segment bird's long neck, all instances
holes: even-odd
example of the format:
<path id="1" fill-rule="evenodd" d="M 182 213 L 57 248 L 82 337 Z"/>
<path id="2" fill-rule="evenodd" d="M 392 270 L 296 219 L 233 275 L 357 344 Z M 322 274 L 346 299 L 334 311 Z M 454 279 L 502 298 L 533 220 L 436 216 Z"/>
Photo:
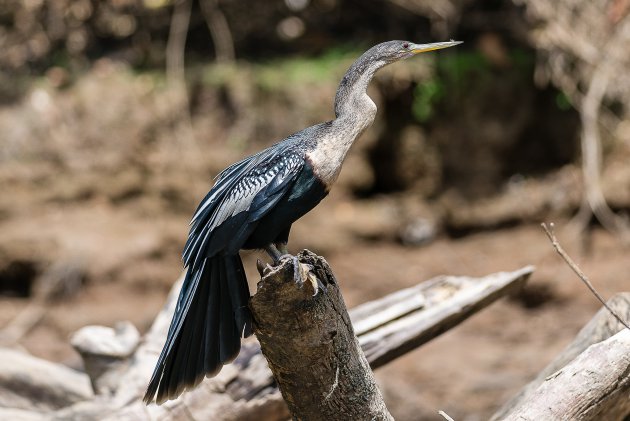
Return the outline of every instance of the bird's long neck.
<path id="1" fill-rule="evenodd" d="M 377 70 L 386 65 L 387 63 L 381 60 L 373 60 L 367 53 L 362 56 L 351 66 L 342 79 L 336 93 L 334 111 L 337 120 L 345 120 L 351 122 L 372 124 L 375 112 L 375 105 L 367 94 L 367 89 L 369 84 Z"/>
<path id="2" fill-rule="evenodd" d="M 312 162 L 316 176 L 329 188 L 336 181 L 347 153 L 353 143 L 367 127 L 371 125 L 376 115 L 377 107 L 367 94 L 367 88 L 376 71 L 388 63 L 374 59 L 368 55 L 369 51 L 353 64 L 342 79 L 336 94 L 335 103 L 335 113 L 336 119 L 331 122 L 330 128 L 326 134 L 318 139 L 315 149 L 308 153 L 308 159 Z"/>

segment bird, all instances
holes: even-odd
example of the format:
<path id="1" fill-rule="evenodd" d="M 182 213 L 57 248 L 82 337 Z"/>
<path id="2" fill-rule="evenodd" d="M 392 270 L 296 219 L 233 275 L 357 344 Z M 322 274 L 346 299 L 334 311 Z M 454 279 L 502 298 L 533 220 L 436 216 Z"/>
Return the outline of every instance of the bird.
<path id="1" fill-rule="evenodd" d="M 287 244 L 292 224 L 316 206 L 326 197 L 339 175 L 345 158 L 352 144 L 374 121 L 378 109 L 367 93 L 368 85 L 377 71 L 387 65 L 425 52 L 451 47 L 462 42 L 452 41 L 421 44 L 406 41 L 388 41 L 375 45 L 360 56 L 350 67 L 341 80 L 335 96 L 333 120 L 311 126 L 289 136 L 266 149 L 231 165 L 217 175 L 214 185 L 200 203 L 191 220 L 189 233 L 182 255 L 186 272 L 166 340 L 149 383 L 143 400 L 148 405 L 155 399 L 158 404 L 175 398 L 198 385 L 204 378 L 216 375 L 224 365 L 234 360 L 240 351 L 241 339 L 252 335 L 252 316 L 248 308 L 249 290 L 239 251 L 245 249 L 264 249 L 277 265 L 286 258 L 293 258 L 296 281 L 301 281 L 297 258 L 288 254 Z"/>

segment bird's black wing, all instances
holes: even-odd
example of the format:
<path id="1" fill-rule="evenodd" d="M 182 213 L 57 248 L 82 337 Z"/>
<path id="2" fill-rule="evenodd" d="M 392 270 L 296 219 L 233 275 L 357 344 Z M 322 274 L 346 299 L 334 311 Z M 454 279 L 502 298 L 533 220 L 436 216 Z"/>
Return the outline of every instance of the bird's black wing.
<path id="1" fill-rule="evenodd" d="M 212 256 L 219 252 L 230 254 L 234 254 L 243 246 L 248 236 L 255 228 L 258 221 L 269 212 L 290 189 L 304 164 L 304 156 L 301 152 L 278 145 L 233 165 L 220 174 L 214 187 L 204 199 L 192 219 L 190 232 L 183 254 L 183 259 L 186 266 L 196 267 L 201 264 L 204 258 Z"/>
<path id="2" fill-rule="evenodd" d="M 238 336 L 248 336 L 251 332 L 249 317 L 241 307 L 249 295 L 245 278 L 237 253 L 257 224 L 292 187 L 304 164 L 304 155 L 282 144 L 278 144 L 231 166 L 218 175 L 215 185 L 199 206 L 192 220 L 190 234 L 182 257 L 188 269 L 178 300 L 166 341 L 145 398 L 148 403 L 159 389 L 158 400 L 178 395 L 184 386 L 194 385 L 200 380 L 196 371 L 184 374 L 172 373 L 187 364 L 202 374 L 217 369 L 232 356 L 230 352 L 218 352 L 210 350 L 202 355 L 211 355 L 213 360 L 202 365 L 189 364 L 188 358 L 179 358 L 179 342 L 188 342 L 183 346 L 190 347 L 196 329 L 209 329 L 214 332 L 203 336 L 216 335 L 216 328 L 204 326 L 218 323 L 213 311 L 220 307 L 225 309 L 231 314 L 224 314 L 220 320 L 229 320 L 237 327 L 236 338 L 229 338 L 221 332 L 220 345 L 234 345 L 237 351 L 239 343 Z M 225 303 L 214 303 L 208 311 L 213 317 L 205 319 L 187 315 L 211 304 L 197 301 L 209 294 L 210 299 L 216 299 L 216 295 L 202 289 L 217 288 L 219 284 Z M 200 325 L 189 329 L 185 327 L 189 317 L 205 320 Z M 219 273 L 212 275 L 208 267 L 218 268 Z M 232 328 L 227 325 L 224 331 L 229 333 Z M 217 279 L 206 279 L 215 275 Z M 160 385 L 166 379 L 172 379 Z"/>
<path id="3" fill-rule="evenodd" d="M 297 152 L 291 152 L 280 143 L 268 149 L 234 164 L 219 175 L 215 185 L 201 203 L 192 219 L 190 232 L 183 254 L 184 263 L 189 269 L 180 293 L 166 343 L 161 358 L 166 355 L 179 331 L 197 290 L 201 277 L 203 261 L 221 252 L 237 253 L 257 223 L 290 189 L 304 162 L 303 156 Z"/>

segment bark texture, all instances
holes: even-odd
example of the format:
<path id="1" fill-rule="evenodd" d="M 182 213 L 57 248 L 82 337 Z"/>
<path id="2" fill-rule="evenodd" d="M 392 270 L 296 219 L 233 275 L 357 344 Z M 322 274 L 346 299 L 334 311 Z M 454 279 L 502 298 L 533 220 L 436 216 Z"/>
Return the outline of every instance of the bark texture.
<path id="1" fill-rule="evenodd" d="M 293 280 L 294 265 L 290 262 L 267 271 L 258 284 L 258 290 L 250 304 L 255 319 L 254 331 L 260 343 L 264 355 L 294 418 L 301 420 L 337 419 L 360 420 L 393 420 L 386 407 L 367 360 L 361 349 L 336 280 L 329 266 L 324 259 L 306 251 L 299 255 L 300 263 L 312 266 L 311 272 L 325 288 L 319 288 L 316 294 L 312 284 L 307 282 L 301 285 Z"/>
<path id="2" fill-rule="evenodd" d="M 361 305 L 351 311 L 351 316 L 359 331 L 359 339 L 361 346 L 373 368 L 383 365 L 407 353 L 452 328 L 503 296 L 522 288 L 534 269 L 531 265 L 512 272 L 501 272 L 478 278 L 459 276 L 440 276 L 392 294 L 382 299 Z M 378 311 L 379 304 L 382 310 Z"/>
<path id="3" fill-rule="evenodd" d="M 605 341 L 592 345 L 571 362 L 549 377 L 522 400 L 516 408 L 502 419 L 512 421 L 565 420 L 569 421 L 624 420 L 630 412 L 630 330 L 625 329 Z"/>
<path id="4" fill-rule="evenodd" d="M 531 401 L 531 397 L 538 389 L 544 383 L 552 376 L 585 351 L 592 345 L 599 343 L 622 331 L 624 327 L 607 309 L 602 307 L 596 314 L 580 331 L 571 344 L 550 363 L 527 385 L 514 397 L 496 412 L 492 419 L 493 421 L 509 418 L 517 407 L 522 407 L 524 401 Z M 630 320 L 630 291 L 617 294 L 606 303 L 625 320 Z M 630 395 L 626 394 L 626 402 L 630 402 Z M 626 412 L 630 413 L 630 409 Z"/>

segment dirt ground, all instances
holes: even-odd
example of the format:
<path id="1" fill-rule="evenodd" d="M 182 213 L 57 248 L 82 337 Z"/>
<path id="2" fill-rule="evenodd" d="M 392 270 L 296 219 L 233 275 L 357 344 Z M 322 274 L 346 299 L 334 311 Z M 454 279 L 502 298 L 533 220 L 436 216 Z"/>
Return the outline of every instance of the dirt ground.
<path id="1" fill-rule="evenodd" d="M 456 239 L 443 236 L 425 247 L 406 247 L 394 241 L 355 239 L 351 234 L 339 235 L 339 223 L 362 206 L 350 207 L 343 197 L 333 196 L 295 226 L 291 248 L 295 251 L 305 246 L 325 256 L 340 280 L 349 307 L 441 274 L 482 275 L 532 264 L 536 270 L 526 289 L 519 295 L 502 300 L 436 340 L 378 370 L 377 376 L 390 409 L 398 420 L 440 419 L 436 413 L 440 409 L 459 420 L 483 420 L 514 394 L 561 350 L 600 306 L 554 252 L 539 226 L 532 225 L 479 233 Z M 179 253 L 187 231 L 187 218 L 182 214 L 161 213 L 147 216 L 127 206 L 119 207 L 95 200 L 81 206 L 55 204 L 46 209 L 36 208 L 4 220 L 0 225 L 4 237 L 3 242 L 26 248 L 47 248 L 47 255 L 56 255 L 83 278 L 82 284 L 66 297 L 58 299 L 34 328 L 17 342 L 33 355 L 81 368 L 80 358 L 69 345 L 68 336 L 80 327 L 90 324 L 112 325 L 119 320 L 130 320 L 142 331 L 146 330 L 162 305 L 171 284 L 181 272 Z M 596 230 L 592 238 L 592 253 L 587 257 L 581 255 L 579 243 L 563 234 L 561 220 L 558 224 L 559 237 L 606 298 L 619 291 L 628 290 L 630 267 L 627 251 L 607 233 Z M 26 297 L 0 297 L 0 322 L 5 326 L 30 303 Z M 246 253 L 245 262 L 252 288 L 256 279 L 255 260 L 260 253 Z M 47 273 L 54 273 L 55 265 L 49 265 Z M 37 234 L 25 239 L 25 231 Z"/>

